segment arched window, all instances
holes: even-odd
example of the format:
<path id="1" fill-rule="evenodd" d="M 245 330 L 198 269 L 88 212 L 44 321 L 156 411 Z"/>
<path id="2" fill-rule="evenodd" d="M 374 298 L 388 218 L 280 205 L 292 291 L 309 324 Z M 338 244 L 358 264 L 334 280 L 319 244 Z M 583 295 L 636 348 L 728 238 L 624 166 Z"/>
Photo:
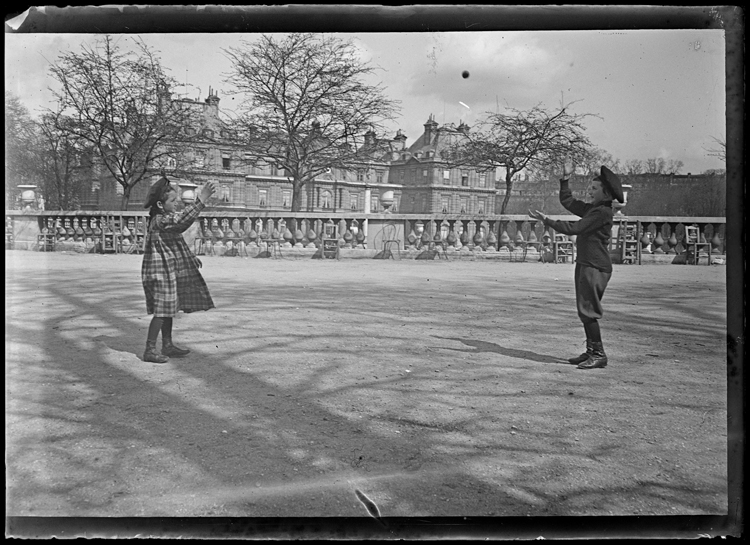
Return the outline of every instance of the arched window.
<path id="1" fill-rule="evenodd" d="M 321 192 L 321 208 L 326 209 L 332 208 L 332 195 L 330 191 L 326 190 Z"/>

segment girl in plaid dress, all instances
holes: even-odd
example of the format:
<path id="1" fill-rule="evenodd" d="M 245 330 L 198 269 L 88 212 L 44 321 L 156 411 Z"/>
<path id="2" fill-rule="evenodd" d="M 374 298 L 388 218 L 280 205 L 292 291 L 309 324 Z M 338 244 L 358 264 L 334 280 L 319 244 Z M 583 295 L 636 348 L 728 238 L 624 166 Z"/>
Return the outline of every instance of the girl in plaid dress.
<path id="1" fill-rule="evenodd" d="M 195 203 L 188 205 L 181 211 L 176 211 L 178 194 L 163 175 L 149 190 L 144 207 L 151 209 L 142 268 L 142 280 L 146 297 L 147 313 L 154 314 L 148 330 L 144 361 L 164 364 L 170 356 L 181 357 L 189 354 L 189 350 L 176 347 L 172 342 L 172 319 L 180 309 L 186 313 L 215 308 L 205 282 L 198 269 L 203 265 L 189 248 L 182 235 L 198 217 L 208 199 L 215 191 L 215 186 L 210 182 L 203 187 Z M 156 341 L 160 330 L 162 334 L 162 353 L 156 349 Z"/>

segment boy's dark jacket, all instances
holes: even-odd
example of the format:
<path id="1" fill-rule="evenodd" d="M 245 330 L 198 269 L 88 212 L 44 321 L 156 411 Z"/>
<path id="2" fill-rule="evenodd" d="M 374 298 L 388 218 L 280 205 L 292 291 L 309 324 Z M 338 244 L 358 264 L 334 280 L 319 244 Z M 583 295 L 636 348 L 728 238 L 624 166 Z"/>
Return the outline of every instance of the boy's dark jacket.
<path id="1" fill-rule="evenodd" d="M 559 197 L 561 204 L 568 210 L 582 219 L 574 222 L 555 220 L 546 217 L 544 223 L 559 233 L 576 236 L 576 245 L 577 251 L 576 262 L 582 265 L 593 267 L 607 273 L 612 273 L 612 264 L 609 252 L 609 246 L 613 222 L 613 212 L 611 199 L 594 205 L 574 198 L 571 191 L 567 180 L 560 180 L 560 190 Z"/>

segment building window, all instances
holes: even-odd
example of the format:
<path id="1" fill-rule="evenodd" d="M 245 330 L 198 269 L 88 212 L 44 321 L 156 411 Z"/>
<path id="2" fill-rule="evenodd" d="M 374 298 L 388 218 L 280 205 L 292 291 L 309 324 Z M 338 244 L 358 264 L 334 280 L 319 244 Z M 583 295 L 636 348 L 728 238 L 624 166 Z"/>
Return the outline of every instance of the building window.
<path id="1" fill-rule="evenodd" d="M 372 193 L 371 197 L 370 206 L 370 211 L 373 212 L 377 212 L 378 210 L 379 198 L 379 194 L 375 193 Z"/>
<path id="2" fill-rule="evenodd" d="M 383 183 L 383 174 L 382 172 L 378 172 L 376 178 L 377 183 L 379 184 Z"/>
<path id="3" fill-rule="evenodd" d="M 359 182 L 363 182 L 364 180 L 364 174 L 362 171 L 358 171 L 357 174 L 357 181 Z"/>
<path id="4" fill-rule="evenodd" d="M 195 157 L 195 162 L 196 168 L 201 169 L 205 168 L 205 156 L 202 152 L 198 152 Z"/>
<path id="5" fill-rule="evenodd" d="M 176 169 L 177 164 L 177 160 L 173 157 L 168 157 L 166 163 L 166 168 L 172 170 Z"/>
<path id="6" fill-rule="evenodd" d="M 259 192 L 259 206 L 262 207 L 266 207 L 268 202 L 267 195 L 267 190 L 265 189 L 260 189 Z"/>
<path id="7" fill-rule="evenodd" d="M 231 162 L 230 155 L 227 153 L 222 153 L 222 166 L 224 170 L 230 170 L 231 166 Z"/>
<path id="8" fill-rule="evenodd" d="M 324 209 L 328 209 L 332 208 L 332 196 L 330 192 L 326 190 L 321 193 L 321 207 Z"/>
<path id="9" fill-rule="evenodd" d="M 285 208 L 290 208 L 291 206 L 291 190 L 282 190 L 282 207 Z"/>
<path id="10" fill-rule="evenodd" d="M 415 169 L 411 169 L 413 170 L 410 170 L 410 181 L 414 182 L 416 177 L 416 173 Z"/>
<path id="11" fill-rule="evenodd" d="M 428 171 L 427 169 L 423 169 L 422 172 L 423 179 L 425 179 L 425 181 L 428 177 Z"/>
<path id="12" fill-rule="evenodd" d="M 468 201 L 466 197 L 462 197 L 461 199 L 460 197 L 460 213 L 464 214 L 468 212 Z"/>
<path id="13" fill-rule="evenodd" d="M 478 205 L 478 214 L 483 215 L 481 214 L 485 214 L 486 204 L 486 200 L 484 199 L 478 199 L 477 203 Z"/>
<path id="14" fill-rule="evenodd" d="M 468 186 L 469 184 L 469 177 L 467 172 L 463 172 L 462 170 L 461 175 L 461 185 L 464 186 Z"/>
<path id="15" fill-rule="evenodd" d="M 356 195 L 350 195 L 350 210 L 352 211 L 356 211 L 358 206 L 358 196 Z"/>
<path id="16" fill-rule="evenodd" d="M 398 209 L 399 204 L 399 200 L 398 197 L 394 197 L 393 204 L 391 208 L 391 211 L 395 213 Z"/>
<path id="17" fill-rule="evenodd" d="M 399 173 L 399 177 L 401 182 L 403 182 L 405 179 L 405 172 L 404 170 L 400 170 Z"/>
<path id="18" fill-rule="evenodd" d="M 486 174 L 485 172 L 481 172 L 480 174 L 479 172 L 479 186 L 482 187 L 486 187 Z"/>
<path id="19" fill-rule="evenodd" d="M 220 200 L 225 203 L 229 203 L 230 201 L 230 189 L 228 185 L 221 184 L 220 189 Z"/>
<path id="20" fill-rule="evenodd" d="M 449 209 L 449 197 L 445 196 L 441 197 L 441 201 L 442 213 L 448 213 Z"/>
<path id="21" fill-rule="evenodd" d="M 450 180 L 450 170 L 444 170 L 443 173 L 443 179 L 446 180 Z"/>

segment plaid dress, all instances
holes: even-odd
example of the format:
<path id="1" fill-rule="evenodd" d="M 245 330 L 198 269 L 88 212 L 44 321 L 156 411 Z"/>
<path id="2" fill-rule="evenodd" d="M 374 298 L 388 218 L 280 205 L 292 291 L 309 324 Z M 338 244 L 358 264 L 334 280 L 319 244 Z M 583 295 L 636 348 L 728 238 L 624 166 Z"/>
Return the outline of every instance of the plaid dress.
<path id="1" fill-rule="evenodd" d="M 205 205 L 197 199 L 194 204 L 186 206 L 182 211 L 158 215 L 152 218 L 149 224 L 142 267 L 142 280 L 146 298 L 147 313 L 159 317 L 174 317 L 180 309 L 186 313 L 215 308 L 206 284 L 198 269 L 203 265 L 189 248 L 182 235 L 198 217 Z"/>

